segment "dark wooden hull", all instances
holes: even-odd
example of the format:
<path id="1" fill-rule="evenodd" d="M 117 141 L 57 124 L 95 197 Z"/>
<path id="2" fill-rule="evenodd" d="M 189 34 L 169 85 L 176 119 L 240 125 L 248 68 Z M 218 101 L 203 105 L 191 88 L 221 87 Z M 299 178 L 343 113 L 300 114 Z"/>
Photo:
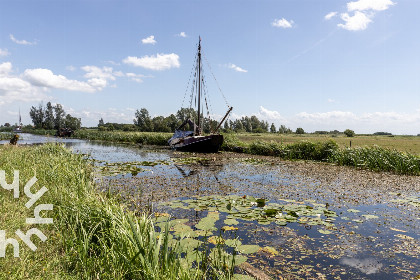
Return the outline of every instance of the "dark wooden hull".
<path id="1" fill-rule="evenodd" d="M 206 153 L 214 153 L 218 152 L 220 148 L 223 143 L 223 135 L 213 134 L 214 135 L 202 136 L 190 136 L 182 138 L 176 138 L 172 140 L 170 144 L 171 148 L 181 151 L 195 152 Z"/>

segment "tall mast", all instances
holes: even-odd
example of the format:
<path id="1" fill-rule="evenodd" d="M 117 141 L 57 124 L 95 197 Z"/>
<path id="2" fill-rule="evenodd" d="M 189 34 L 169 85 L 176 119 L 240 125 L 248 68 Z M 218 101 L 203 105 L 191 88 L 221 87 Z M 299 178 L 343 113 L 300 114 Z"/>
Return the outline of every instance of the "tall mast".
<path id="1" fill-rule="evenodd" d="M 201 104 L 200 106 L 201 88 L 201 37 L 199 37 L 198 54 L 198 93 L 198 119 L 197 123 L 198 127 L 198 135 L 202 134 L 201 133 L 200 120 L 200 113 L 201 115 L 200 108 Z"/>

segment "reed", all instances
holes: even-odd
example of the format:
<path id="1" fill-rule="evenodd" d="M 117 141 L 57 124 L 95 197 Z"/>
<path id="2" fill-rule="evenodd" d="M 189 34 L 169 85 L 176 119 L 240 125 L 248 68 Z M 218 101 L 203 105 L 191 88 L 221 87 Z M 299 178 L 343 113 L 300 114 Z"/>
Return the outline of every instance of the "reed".
<path id="1" fill-rule="evenodd" d="M 360 168 L 376 171 L 382 171 L 391 172 L 397 174 L 420 175 L 420 157 L 412 154 L 391 149 L 384 148 L 377 146 L 373 146 L 350 148 L 340 148 L 336 142 L 331 140 L 320 142 L 303 141 L 289 144 L 284 144 L 273 141 L 254 141 L 250 143 L 243 142 L 233 135 L 225 136 L 225 142 L 221 149 L 227 151 L 242 152 L 257 155 L 274 156 L 290 160 L 310 160 L 328 162 L 340 165 L 350 166 Z"/>
<path id="2" fill-rule="evenodd" d="M 76 131 L 73 137 L 81 139 L 98 140 L 114 142 L 134 143 L 144 145 L 159 145 L 163 146 L 168 145 L 168 141 L 171 137 L 173 133 L 166 133 L 144 132 L 134 132 L 112 131 L 102 131 L 81 129 Z"/>

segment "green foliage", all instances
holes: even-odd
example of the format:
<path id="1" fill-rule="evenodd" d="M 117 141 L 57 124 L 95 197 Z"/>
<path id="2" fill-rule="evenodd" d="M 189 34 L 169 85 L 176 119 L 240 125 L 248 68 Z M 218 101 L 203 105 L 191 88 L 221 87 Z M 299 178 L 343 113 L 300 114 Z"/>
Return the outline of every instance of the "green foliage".
<path id="1" fill-rule="evenodd" d="M 344 131 L 344 134 L 348 137 L 354 137 L 355 136 L 355 132 L 353 130 L 347 129 Z"/>
<path id="2" fill-rule="evenodd" d="M 74 136 L 75 138 L 93 140 L 101 140 L 106 141 L 115 142 L 136 143 L 146 145 L 159 145 L 164 146 L 168 145 L 168 141 L 171 137 L 173 133 L 166 133 L 144 132 L 130 132 L 112 131 L 90 130 L 82 129 L 75 132 Z"/>
<path id="3" fill-rule="evenodd" d="M 74 130 L 80 129 L 81 125 L 81 119 L 73 117 L 69 114 L 66 114 L 61 104 L 56 104 L 56 106 L 52 106 L 50 101 L 48 102 L 45 109 L 42 103 L 39 104 L 38 108 L 32 106 L 30 110 L 30 116 L 34 125 L 35 129 L 42 129 L 51 130 L 53 129 L 58 130 L 64 128 L 68 128 Z"/>
<path id="4" fill-rule="evenodd" d="M 295 133 L 298 134 L 304 134 L 305 133 L 303 128 L 300 128 L 300 127 L 296 129 Z"/>
<path id="5" fill-rule="evenodd" d="M 404 153 L 394 150 L 386 149 L 376 146 L 372 147 L 354 148 L 353 149 L 347 148 L 334 152 L 329 161 L 342 165 L 352 166 L 367 169 L 378 171 L 387 171 L 402 174 L 420 175 L 420 158 L 412 154 Z"/>

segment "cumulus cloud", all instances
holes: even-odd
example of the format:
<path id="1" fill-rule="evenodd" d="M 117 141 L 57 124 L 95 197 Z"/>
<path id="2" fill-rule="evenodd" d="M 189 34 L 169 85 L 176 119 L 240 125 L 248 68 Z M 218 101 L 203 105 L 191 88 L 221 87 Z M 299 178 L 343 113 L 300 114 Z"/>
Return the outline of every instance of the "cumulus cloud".
<path id="1" fill-rule="evenodd" d="M 229 65 L 228 63 L 228 68 L 232 69 L 238 72 L 244 72 L 244 73 L 248 72 L 248 71 L 234 64 L 230 63 Z"/>
<path id="2" fill-rule="evenodd" d="M 392 6 L 396 4 L 390 0 L 360 0 L 356 1 L 347 3 L 347 12 L 341 14 L 341 19 L 345 22 L 338 24 L 338 27 L 351 31 L 365 30 L 372 21 L 377 12 L 386 10 Z M 352 11 L 355 13 L 351 15 Z M 328 14 L 325 18 L 327 19 Z"/>
<path id="3" fill-rule="evenodd" d="M 163 70 L 167 70 L 173 68 L 180 68 L 179 56 L 174 53 L 169 54 L 159 54 L 148 56 L 147 55 L 139 58 L 137 57 L 130 56 L 124 59 L 123 63 L 138 67 L 142 67 L 148 69 L 158 71 Z"/>
<path id="4" fill-rule="evenodd" d="M 325 20 L 329 20 L 337 15 L 337 12 L 331 12 L 326 15 L 324 17 Z"/>
<path id="5" fill-rule="evenodd" d="M 6 56 L 10 55 L 10 52 L 6 49 L 0 49 L 0 56 Z"/>
<path id="6" fill-rule="evenodd" d="M 282 28 L 292 28 L 293 24 L 294 24 L 293 20 L 291 20 L 289 21 L 283 18 L 281 19 L 276 19 L 272 22 L 272 26 Z"/>
<path id="7" fill-rule="evenodd" d="M 145 44 L 152 44 L 152 45 L 156 44 L 156 40 L 155 40 L 153 35 L 150 36 L 146 38 L 142 39 L 142 43 Z"/>
<path id="8" fill-rule="evenodd" d="M 10 34 L 9 37 L 14 43 L 22 45 L 34 45 L 37 43 L 35 42 L 31 42 L 24 40 L 19 40 L 15 38 L 13 34 Z"/>
<path id="9" fill-rule="evenodd" d="M 347 13 L 345 13 L 341 14 L 341 19 L 346 23 L 344 24 L 338 24 L 338 26 L 344 29 L 352 31 L 365 30 L 368 26 L 368 24 L 372 21 L 369 16 L 362 12 L 358 11 L 357 10 L 353 16 L 351 16 Z"/>
<path id="10" fill-rule="evenodd" d="M 272 110 L 274 111 L 265 108 L 262 106 L 260 106 L 259 109 L 259 113 L 255 115 L 258 115 L 256 116 L 264 120 L 275 121 L 285 122 L 286 120 L 278 111 Z"/>
<path id="11" fill-rule="evenodd" d="M 8 104 L 16 101 L 31 102 L 37 102 L 47 98 L 43 90 L 37 87 L 32 85 L 30 82 L 26 81 L 20 77 L 13 74 L 12 64 L 9 62 L 5 62 L 0 64 L 0 105 Z"/>
<path id="12" fill-rule="evenodd" d="M 73 91 L 91 92 L 95 92 L 96 88 L 86 82 L 79 81 L 75 80 L 71 80 L 62 75 L 56 75 L 49 69 L 38 68 L 36 69 L 28 69 L 23 72 L 23 77 L 33 85 L 41 87 L 50 88 L 63 89 Z"/>
<path id="13" fill-rule="evenodd" d="M 381 11 L 386 10 L 391 6 L 396 5 L 390 0 L 358 0 L 360 1 L 351 2 L 347 3 L 347 7 L 348 11 L 364 11 L 368 10 Z"/>

